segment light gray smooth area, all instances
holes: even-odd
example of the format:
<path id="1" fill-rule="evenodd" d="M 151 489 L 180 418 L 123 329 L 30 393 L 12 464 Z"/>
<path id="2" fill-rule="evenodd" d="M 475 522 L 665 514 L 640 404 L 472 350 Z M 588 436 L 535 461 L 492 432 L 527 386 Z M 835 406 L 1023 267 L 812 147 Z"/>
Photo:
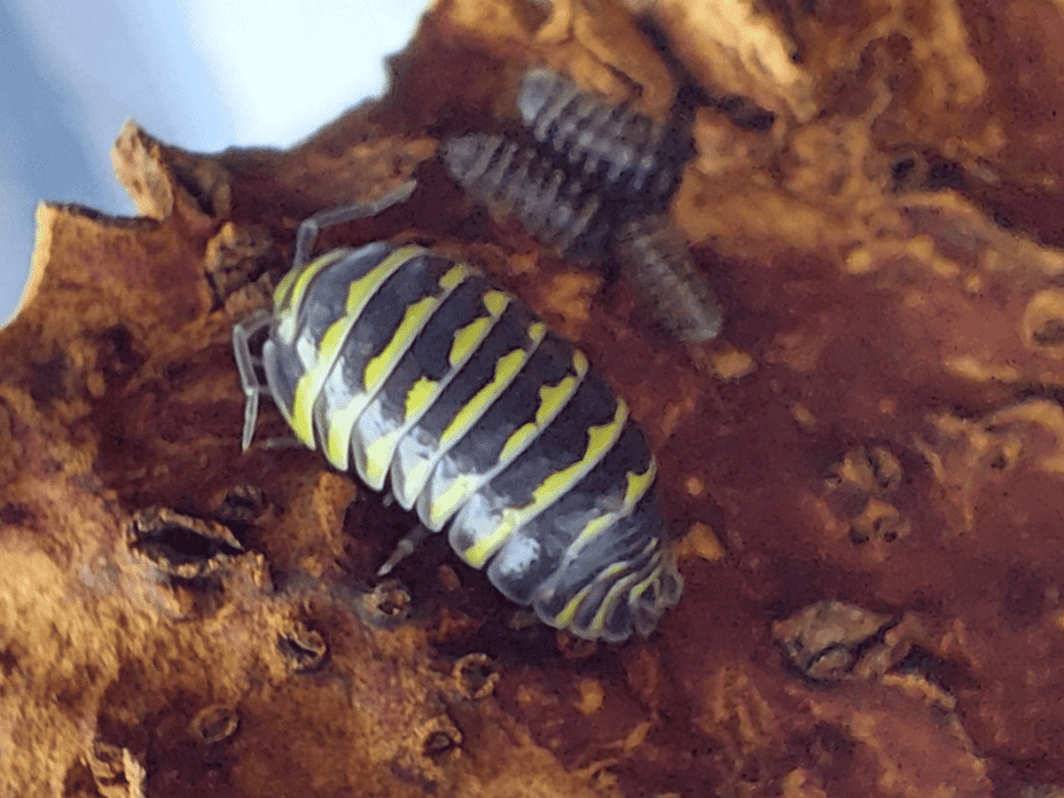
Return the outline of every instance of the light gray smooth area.
<path id="1" fill-rule="evenodd" d="M 156 137 L 192 151 L 213 152 L 232 146 L 291 146 L 354 105 L 384 91 L 386 76 L 383 58 L 405 47 L 428 0 L 64 0 L 60 3 L 37 0 L 0 0 L 0 325 L 15 312 L 28 272 L 35 232 L 34 211 L 38 201 L 79 203 L 114 215 L 131 215 L 135 210 L 111 171 L 110 149 L 123 123 L 131 118 Z"/>

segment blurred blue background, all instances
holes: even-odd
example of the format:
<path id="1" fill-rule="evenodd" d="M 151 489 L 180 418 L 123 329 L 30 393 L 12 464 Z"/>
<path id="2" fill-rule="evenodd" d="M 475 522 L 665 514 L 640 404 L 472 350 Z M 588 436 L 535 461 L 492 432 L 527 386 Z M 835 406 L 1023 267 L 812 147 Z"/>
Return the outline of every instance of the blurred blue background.
<path id="1" fill-rule="evenodd" d="M 110 148 L 124 121 L 132 117 L 150 134 L 191 151 L 212 152 L 231 146 L 291 146 L 359 102 L 385 90 L 384 57 L 406 46 L 429 0 L 63 0 L 0 0 L 0 325 L 8 320 L 18 304 L 28 272 L 34 237 L 34 211 L 38 200 L 81 203 L 111 214 L 132 215 L 135 210 L 111 171 Z"/>

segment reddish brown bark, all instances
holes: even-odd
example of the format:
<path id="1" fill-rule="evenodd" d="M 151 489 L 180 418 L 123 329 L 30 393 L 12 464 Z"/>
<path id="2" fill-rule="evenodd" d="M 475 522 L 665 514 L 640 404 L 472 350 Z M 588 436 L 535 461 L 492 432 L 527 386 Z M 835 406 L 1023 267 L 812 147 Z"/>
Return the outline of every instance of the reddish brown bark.
<path id="1" fill-rule="evenodd" d="M 430 11 L 382 101 L 356 109 L 293 150 L 191 155 L 128 126 L 115 145 L 115 168 L 145 218 L 114 220 L 75 206 L 42 206 L 32 287 L 17 318 L 0 333 L 0 779 L 11 794 L 80 796 L 643 795 L 843 796 L 1042 795 L 1064 784 L 1064 523 L 1064 276 L 1061 125 L 1064 17 L 1053 4 L 899 1 L 828 4 L 658 1 L 640 22 L 614 1 L 539 3 L 449 0 Z M 227 340 L 233 323 L 260 306 L 287 267 L 296 225 L 312 212 L 381 193 L 412 174 L 420 187 L 406 206 L 326 233 L 323 246 L 408 235 L 475 262 L 581 346 L 633 408 L 657 451 L 666 516 L 678 535 L 686 593 L 649 640 L 594 647 L 530 622 L 436 540 L 397 568 L 398 583 L 375 590 L 374 571 L 412 520 L 305 450 L 239 449 L 243 401 Z M 716 342 L 687 349 L 660 331 L 624 281 L 606 287 L 599 271 L 543 251 L 514 225 L 469 206 L 433 157 L 440 137 L 499 125 L 511 112 L 516 82 L 528 64 L 545 64 L 610 97 L 662 119 L 681 81 L 652 43 L 650 27 L 699 89 L 694 128 L 697 151 L 671 210 L 725 306 L 725 332 Z M 285 431 L 277 413 L 264 409 L 260 440 Z"/>

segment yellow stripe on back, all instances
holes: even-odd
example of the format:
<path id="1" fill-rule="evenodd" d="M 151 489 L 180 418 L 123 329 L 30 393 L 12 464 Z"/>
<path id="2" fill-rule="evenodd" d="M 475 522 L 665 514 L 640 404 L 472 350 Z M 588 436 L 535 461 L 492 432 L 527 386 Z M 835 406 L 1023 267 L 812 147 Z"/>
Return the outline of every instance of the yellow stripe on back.
<path id="1" fill-rule="evenodd" d="M 630 514 L 637 503 L 641 500 L 651 487 L 656 476 L 656 462 L 652 459 L 645 473 L 626 472 L 626 489 L 621 505 L 616 511 L 604 514 L 590 521 L 581 531 L 573 541 L 567 551 L 567 556 L 571 557 L 593 538 L 620 519 Z"/>
<path id="2" fill-rule="evenodd" d="M 325 332 L 318 346 L 316 363 L 299 378 L 294 392 L 291 425 L 298 438 L 309 447 L 314 448 L 313 407 L 334 364 L 344 340 L 372 296 L 386 279 L 412 258 L 426 251 L 422 247 L 408 246 L 397 249 L 384 258 L 363 277 L 351 283 L 346 306 L 347 315 L 339 319 Z M 302 272 L 296 280 L 287 298 L 289 306 L 297 307 L 301 303 L 312 275 L 334 260 L 332 252 L 315 261 Z"/>
<path id="3" fill-rule="evenodd" d="M 469 273 L 468 268 L 457 263 L 441 277 L 438 283 L 443 290 L 440 294 L 427 296 L 408 306 L 403 317 L 392 336 L 381 352 L 367 362 L 363 374 L 363 391 L 357 394 L 347 406 L 335 412 L 326 420 L 327 432 L 323 450 L 330 463 L 340 470 L 347 470 L 350 451 L 350 436 L 359 416 L 383 385 L 415 338 L 428 322 L 434 312 Z M 418 247 L 405 247 L 395 252 L 405 251 L 414 253 L 413 257 L 425 250 Z M 345 317 L 356 319 L 364 308 L 359 308 L 358 312 Z M 352 288 L 349 292 L 349 302 L 355 294 Z"/>
<path id="4" fill-rule="evenodd" d="M 365 401 L 355 414 L 352 426 L 356 423 L 358 414 L 362 412 L 407 351 L 414 338 L 427 322 L 429 317 L 469 271 L 460 266 L 449 271 L 439 282 L 447 291 L 440 297 L 427 297 L 409 308 L 394 336 L 382 352 L 368 363 L 364 375 Z M 422 377 L 408 390 L 404 423 L 385 435 L 380 436 L 366 447 L 365 473 L 360 474 L 371 488 L 378 490 L 382 488 L 396 445 L 408 428 L 411 415 L 411 396 L 416 390 L 420 396 L 420 406 L 425 407 L 439 383 Z M 330 424 L 329 439 L 329 452 L 333 453 L 334 426 Z M 352 430 L 348 429 L 343 441 L 349 441 Z M 349 412 L 351 405 L 343 412 Z"/>
<path id="5" fill-rule="evenodd" d="M 488 408 L 513 381 L 547 333 L 547 326 L 541 321 L 533 321 L 528 328 L 528 335 L 532 345 L 528 348 L 515 349 L 503 355 L 495 363 L 495 376 L 464 404 L 439 436 L 434 457 L 415 463 L 406 473 L 405 483 L 411 495 L 419 494 L 428 482 L 440 458 L 472 427 Z M 438 516 L 437 512 L 430 516 L 429 527 L 438 522 L 432 518 Z"/>
<path id="6" fill-rule="evenodd" d="M 627 472 L 627 487 L 624 500 L 624 508 L 631 508 L 646 494 L 652 485 L 656 476 L 656 461 L 652 456 L 647 469 L 642 475 L 632 472 Z"/>
<path id="7" fill-rule="evenodd" d="M 418 378 L 408 391 L 404 405 L 404 423 L 392 432 L 380 437 L 366 448 L 366 474 L 362 475 L 366 483 L 378 490 L 382 487 L 396 450 L 402 438 L 419 419 L 425 414 L 465 363 L 473 354 L 493 327 L 509 302 L 507 295 L 496 291 L 490 291 L 492 298 L 485 297 L 481 299 L 491 315 L 479 318 L 456 331 L 449 356 L 450 370 L 441 380 L 435 381 L 425 377 Z M 463 266 L 463 279 L 471 270 Z M 453 270 L 440 281 L 444 285 Z M 456 288 L 460 280 L 451 280 Z M 415 469 L 410 473 L 419 474 L 419 470 Z"/>
<path id="8" fill-rule="evenodd" d="M 356 316 L 347 315 L 334 322 L 323 335 L 317 349 L 317 361 L 314 367 L 304 372 L 297 381 L 293 396 L 291 426 L 298 438 L 310 448 L 314 448 L 313 425 L 313 406 L 334 363 L 340 347 L 357 320 Z"/>
<path id="9" fill-rule="evenodd" d="M 281 313 L 298 308 L 302 302 L 308 286 L 312 279 L 326 267 L 343 256 L 349 254 L 351 250 L 342 248 L 325 253 L 299 269 L 292 269 L 287 272 L 275 289 L 273 296 L 274 307 L 275 313 Z"/>
<path id="10" fill-rule="evenodd" d="M 382 489 L 395 447 L 403 433 L 403 428 L 397 428 L 391 432 L 380 436 L 366 447 L 365 473 L 361 475 L 369 487 L 378 491 Z"/>
<path id="11" fill-rule="evenodd" d="M 485 307 L 489 312 L 489 316 L 477 318 L 455 333 L 449 356 L 449 362 L 453 367 L 466 361 L 504 311 L 509 302 L 509 297 L 504 293 L 497 291 L 487 291 L 482 300 Z"/>
<path id="12" fill-rule="evenodd" d="M 481 416 L 486 408 L 515 377 L 530 355 L 530 351 L 520 347 L 497 359 L 494 378 L 466 403 L 450 422 L 441 435 L 436 447 L 436 456 L 419 461 L 409 469 L 405 480 L 411 494 L 415 495 L 421 492 L 438 460 Z M 529 327 L 530 335 L 533 327 Z"/>
<path id="13" fill-rule="evenodd" d="M 407 394 L 404 411 L 404 421 L 389 432 L 380 436 L 365 448 L 365 473 L 361 475 L 364 481 L 375 490 L 382 489 L 396 449 L 401 439 L 428 408 L 442 389 L 441 383 L 422 376 L 412 385 Z"/>
<path id="14" fill-rule="evenodd" d="M 397 363 L 399 359 L 407 350 L 417 332 L 423 327 L 428 318 L 440 303 L 440 298 L 429 296 L 407 307 L 403 318 L 389 342 L 381 352 L 367 362 L 363 375 L 363 383 L 366 393 L 375 392 Z"/>
<path id="15" fill-rule="evenodd" d="M 628 564 L 621 562 L 612 564 L 605 569 L 593 580 L 573 596 L 563 609 L 555 617 L 555 623 L 560 628 L 565 628 L 570 625 L 574 616 L 587 595 L 602 579 L 607 578 L 623 570 Z"/>
<path id="16" fill-rule="evenodd" d="M 539 406 L 536 414 L 535 423 L 540 426 L 547 420 L 554 417 L 559 410 L 575 391 L 578 384 L 578 377 L 569 376 L 564 378 L 555 386 L 541 386 L 539 393 Z"/>
<path id="17" fill-rule="evenodd" d="M 464 475 L 456 480 L 431 503 L 429 527 L 442 525 L 464 499 L 480 486 L 491 479 L 525 449 L 556 415 L 575 392 L 586 369 L 581 373 L 577 363 L 578 376 L 563 377 L 556 386 L 545 385 L 540 387 L 540 402 L 534 421 L 526 423 L 512 432 L 502 446 L 495 466 L 482 475 Z"/>
<path id="18" fill-rule="evenodd" d="M 577 349 L 574 353 L 573 364 L 577 375 L 564 377 L 554 386 L 544 385 L 539 388 L 539 405 L 533 422 L 529 422 L 514 431 L 503 445 L 498 459 L 500 467 L 507 463 L 527 447 L 534 438 L 557 414 L 575 393 L 587 371 L 587 359 Z"/>
<path id="19" fill-rule="evenodd" d="M 497 318 L 501 315 L 509 303 L 511 298 L 504 292 L 497 290 L 490 290 L 485 292 L 483 299 L 483 303 L 491 315 Z"/>
<path id="20" fill-rule="evenodd" d="M 429 519 L 426 525 L 433 529 L 440 529 L 446 521 L 459 505 L 480 485 L 484 478 L 482 474 L 461 474 L 453 480 L 449 486 L 432 502 L 429 511 Z"/>
<path id="21" fill-rule="evenodd" d="M 614 418 L 605 424 L 587 429 L 589 442 L 583 457 L 574 463 L 549 475 L 535 488 L 529 501 L 519 508 L 507 508 L 502 511 L 500 521 L 492 532 L 479 540 L 461 555 L 470 565 L 480 569 L 517 529 L 525 525 L 558 499 L 598 464 L 619 438 L 627 419 L 628 411 L 624 400 L 618 399 Z"/>
<path id="22" fill-rule="evenodd" d="M 408 391 L 404 405 L 404 421 L 419 416 L 432 400 L 440 383 L 423 376 L 416 381 Z"/>
<path id="23" fill-rule="evenodd" d="M 292 269 L 287 272 L 275 288 L 272 298 L 275 313 L 280 313 L 289 309 L 285 299 L 297 275 L 296 270 Z"/>
<path id="24" fill-rule="evenodd" d="M 666 552 L 659 551 L 655 554 L 654 565 L 645 579 L 630 588 L 629 593 L 629 602 L 635 602 L 653 584 L 661 584 L 662 577 L 667 567 Z M 662 605 L 666 604 L 667 598 L 663 590 L 660 592 Z M 653 542 L 656 545 L 663 545 L 659 539 L 655 538 Z"/>
<path id="25" fill-rule="evenodd" d="M 396 249 L 383 259 L 364 276 L 352 281 L 349 285 L 345 308 L 348 313 L 358 315 L 364 310 L 369 300 L 383 282 L 403 265 L 414 258 L 427 252 L 424 248 L 414 245 L 410 245 Z"/>
<path id="26" fill-rule="evenodd" d="M 500 451 L 498 459 L 499 463 L 508 462 L 518 453 L 524 450 L 538 432 L 540 431 L 540 427 L 534 422 L 528 422 L 517 429 L 508 437 Z"/>
<path id="27" fill-rule="evenodd" d="M 627 418 L 627 407 L 623 400 L 618 399 L 618 406 L 613 420 L 606 424 L 588 429 L 589 444 L 584 457 L 579 461 L 547 477 L 536 490 L 534 494 L 535 500 L 549 503 L 559 497 L 561 493 L 581 478 L 598 463 L 620 436 L 622 429 Z"/>
<path id="28" fill-rule="evenodd" d="M 588 628 L 597 635 L 604 627 L 607 613 L 612 609 L 620 594 L 628 593 L 630 599 L 634 588 L 633 583 L 638 582 L 644 586 L 638 593 L 642 593 L 654 578 L 660 559 L 660 554 L 655 558 L 651 560 L 653 564 L 647 576 L 640 581 L 640 571 L 634 571 L 616 582 L 607 592 L 603 598 Z M 657 547 L 659 541 L 653 537 L 640 553 L 632 559 L 638 559 L 647 555 Z M 630 563 L 626 561 L 622 565 L 630 568 Z"/>
<path id="29" fill-rule="evenodd" d="M 533 347 L 516 349 L 497 359 L 494 378 L 476 393 L 459 411 L 441 434 L 439 448 L 445 450 L 455 443 L 482 416 L 486 409 L 516 377 L 534 349 L 543 339 L 546 329 L 542 322 L 535 322 L 528 327 L 528 334 Z"/>

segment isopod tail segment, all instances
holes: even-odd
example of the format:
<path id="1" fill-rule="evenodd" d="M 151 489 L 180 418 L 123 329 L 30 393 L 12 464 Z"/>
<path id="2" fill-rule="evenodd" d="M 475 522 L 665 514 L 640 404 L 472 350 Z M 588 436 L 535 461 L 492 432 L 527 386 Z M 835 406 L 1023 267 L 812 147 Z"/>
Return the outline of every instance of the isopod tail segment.
<path id="1" fill-rule="evenodd" d="M 716 338 L 721 331 L 723 320 L 721 306 L 707 279 L 697 267 L 680 233 L 666 214 L 634 218 L 620 227 L 614 243 L 614 255 L 621 268 L 622 275 L 653 309 L 656 317 L 672 334 L 687 344 L 699 344 Z"/>
<path id="2" fill-rule="evenodd" d="M 337 470 L 352 471 L 373 490 L 390 489 L 400 507 L 415 511 L 427 532 L 447 531 L 450 546 L 468 564 L 485 571 L 492 584 L 511 601 L 532 607 L 543 622 L 585 638 L 615 642 L 652 631 L 664 610 L 677 602 L 683 586 L 655 494 L 657 468 L 643 432 L 629 420 L 627 406 L 590 367 L 585 356 L 513 297 L 494 287 L 475 268 L 419 246 L 402 246 L 382 241 L 310 255 L 317 229 L 381 210 L 383 202 L 315 215 L 300 231 L 296 262 L 274 291 L 272 310 L 235 326 L 232 341 L 246 399 L 244 443 L 251 442 L 259 393 L 269 393 L 297 437 L 310 448 L 318 448 Z M 427 533 L 416 529 L 382 569 L 387 570 Z M 259 358 L 252 354 L 252 341 L 264 337 Z"/>

